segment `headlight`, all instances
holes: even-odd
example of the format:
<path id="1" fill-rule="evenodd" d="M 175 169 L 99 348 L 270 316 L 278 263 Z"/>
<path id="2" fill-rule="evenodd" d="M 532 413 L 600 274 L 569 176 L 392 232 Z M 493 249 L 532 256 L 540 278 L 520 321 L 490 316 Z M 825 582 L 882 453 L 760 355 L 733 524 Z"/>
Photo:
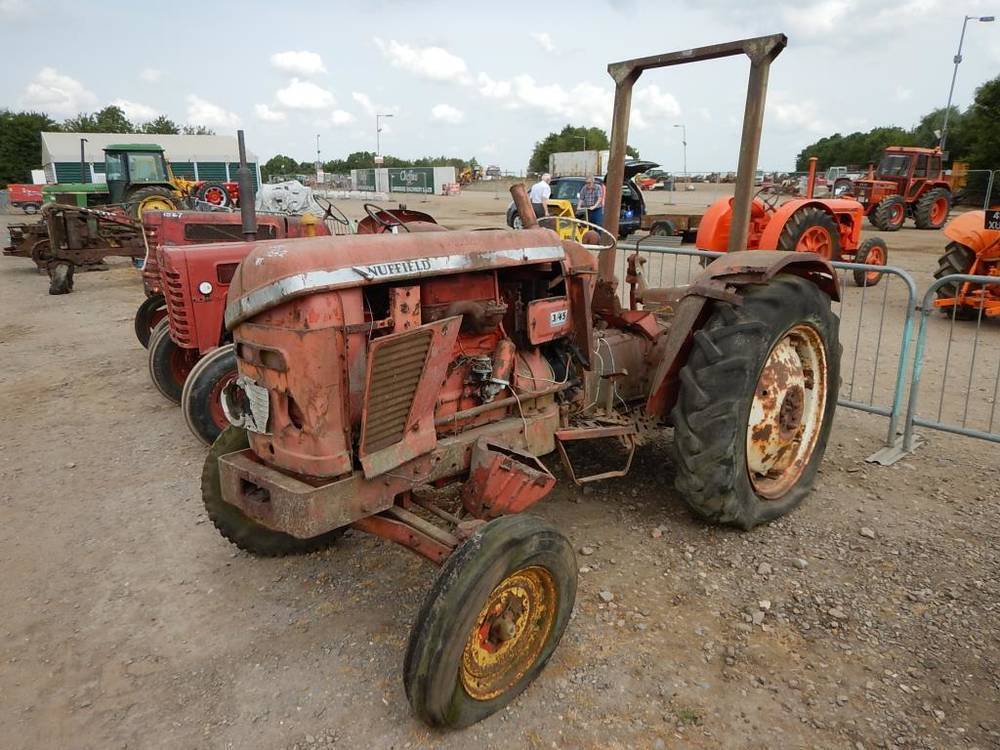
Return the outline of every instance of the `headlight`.
<path id="1" fill-rule="evenodd" d="M 207 281 L 204 281 L 199 284 L 198 289 L 200 293 L 206 296 L 210 294 L 213 290 L 213 287 L 211 283 Z"/>

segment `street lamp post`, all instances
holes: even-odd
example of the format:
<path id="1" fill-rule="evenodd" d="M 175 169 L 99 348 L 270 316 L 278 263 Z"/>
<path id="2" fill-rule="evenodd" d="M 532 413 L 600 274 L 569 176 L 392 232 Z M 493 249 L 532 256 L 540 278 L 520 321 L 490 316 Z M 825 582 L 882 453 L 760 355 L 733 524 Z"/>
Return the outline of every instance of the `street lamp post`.
<path id="1" fill-rule="evenodd" d="M 391 118 L 395 115 L 391 113 L 376 113 L 376 138 L 377 140 L 376 157 L 381 156 L 380 141 L 380 133 L 382 132 L 381 119 L 384 118 Z"/>
<path id="2" fill-rule="evenodd" d="M 979 17 L 966 15 L 964 19 L 957 52 L 953 59 L 954 66 L 945 114 L 939 144 L 939 148 L 943 151 L 946 145 L 947 131 L 954 88 L 957 76 L 958 68 L 962 60 L 962 55 L 961 53 L 968 20 L 975 20 L 981 22 L 994 22 L 995 16 L 983 16 Z"/>
<path id="3" fill-rule="evenodd" d="M 685 187 L 689 184 L 687 168 L 686 153 L 686 148 L 687 144 L 686 137 L 686 126 L 683 124 L 675 124 L 673 127 L 682 129 L 683 159 L 683 171 L 685 179 Z"/>

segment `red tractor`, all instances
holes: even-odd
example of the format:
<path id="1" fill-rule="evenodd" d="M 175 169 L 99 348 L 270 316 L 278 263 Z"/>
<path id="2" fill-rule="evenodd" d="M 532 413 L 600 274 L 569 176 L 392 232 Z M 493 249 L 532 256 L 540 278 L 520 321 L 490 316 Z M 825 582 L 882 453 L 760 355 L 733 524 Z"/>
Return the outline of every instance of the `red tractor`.
<path id="1" fill-rule="evenodd" d="M 223 391 L 222 406 L 232 426 L 214 442 L 202 472 L 203 501 L 222 536 L 253 554 L 277 556 L 325 549 L 350 527 L 392 540 L 443 566 L 412 627 L 403 668 L 406 693 L 416 715 L 433 726 L 464 727 L 504 707 L 540 673 L 569 623 L 576 592 L 577 568 L 572 545 L 559 529 L 523 512 L 551 492 L 556 479 L 539 457 L 558 451 L 568 475 L 579 484 L 625 475 L 637 445 L 672 426 L 675 485 L 696 512 L 713 521 L 749 528 L 779 517 L 803 502 L 815 480 L 830 432 L 839 384 L 838 320 L 830 306 L 840 296 L 835 273 L 822 256 L 798 252 L 731 252 L 714 261 L 688 287 L 632 293 L 634 303 L 623 309 L 615 275 L 620 196 L 610 192 L 605 227 L 578 242 L 538 226 L 523 185 L 511 189 L 524 230 L 450 231 L 429 223 L 412 223 L 404 233 L 250 243 L 230 286 L 225 321 L 236 347 L 238 377 Z M 622 185 L 631 87 L 644 69 L 745 53 L 752 59 L 743 153 L 756 155 L 769 63 L 787 43 L 782 34 L 613 64 L 616 92 L 608 184 Z M 741 164 L 735 213 L 749 218 L 754 157 Z M 583 466 L 577 445 L 598 440 L 588 458 L 611 466 Z M 733 243 L 742 241 L 734 222 Z"/>
<path id="2" fill-rule="evenodd" d="M 225 385 L 237 374 L 231 338 L 222 323 L 227 293 L 234 271 L 250 249 L 243 239 L 240 213 L 158 212 L 145 215 L 150 252 L 142 274 L 148 297 L 138 309 L 135 322 L 136 337 L 147 334 L 149 370 L 154 385 L 167 399 L 179 404 L 192 434 L 210 445 L 227 424 L 218 398 Z M 331 223 L 336 230 L 353 228 L 349 221 L 330 203 L 325 222 L 309 216 L 258 215 L 256 233 L 260 239 L 284 239 L 332 235 Z M 358 225 L 358 232 L 377 233 L 415 220 L 434 222 L 427 214 L 404 209 L 376 210 Z"/>
<path id="3" fill-rule="evenodd" d="M 811 157 L 805 198 L 795 198 L 779 203 L 780 195 L 770 191 L 759 191 L 752 204 L 747 249 L 813 252 L 828 260 L 884 265 L 888 262 L 888 248 L 883 239 L 875 237 L 861 241 L 861 231 L 865 213 L 863 206 L 857 200 L 832 198 L 817 199 L 812 197 L 814 191 L 816 158 Z M 720 252 L 727 250 L 732 223 L 734 198 L 721 198 L 711 205 L 700 220 L 695 244 L 699 249 Z M 852 273 L 857 286 L 873 286 L 881 279 L 882 273 L 857 269 Z"/>
<path id="4" fill-rule="evenodd" d="M 906 218 L 913 217 L 917 229 L 937 229 L 945 225 L 952 203 L 952 191 L 942 169 L 942 152 L 938 149 L 892 146 L 886 148 L 877 168 L 867 176 L 853 181 L 847 191 L 863 205 L 871 224 L 882 231 L 896 231 L 902 227 Z"/>

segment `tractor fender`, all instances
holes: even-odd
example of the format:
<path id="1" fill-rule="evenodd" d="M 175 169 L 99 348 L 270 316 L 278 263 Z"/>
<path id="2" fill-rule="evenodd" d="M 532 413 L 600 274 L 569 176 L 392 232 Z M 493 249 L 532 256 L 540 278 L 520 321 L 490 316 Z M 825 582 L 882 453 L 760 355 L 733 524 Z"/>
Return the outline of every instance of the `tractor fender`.
<path id="1" fill-rule="evenodd" d="M 780 252 L 768 250 L 731 252 L 716 259 L 690 284 L 677 304 L 669 333 L 653 375 L 645 409 L 647 415 L 661 418 L 666 416 L 677 400 L 680 371 L 688 358 L 695 335 L 708 319 L 711 309 L 709 300 L 716 299 L 738 305 L 742 303 L 740 290 L 750 285 L 766 283 L 780 273 L 796 274 L 813 282 L 834 301 L 840 301 L 838 278 L 831 264 L 819 255 L 805 252 Z"/>
<path id="2" fill-rule="evenodd" d="M 729 236 L 732 222 L 732 206 L 734 198 L 720 198 L 709 206 L 699 223 L 695 243 L 697 249 L 718 252 L 727 252 Z M 754 198 L 751 204 L 751 222 L 759 221 L 767 215 L 767 208 L 761 200 Z"/>
<path id="3" fill-rule="evenodd" d="M 864 214 L 864 207 L 856 200 L 835 198 L 822 200 L 806 199 L 792 199 L 782 204 L 775 210 L 761 236 L 758 247 L 763 250 L 776 250 L 780 236 L 787 223 L 796 212 L 802 209 L 812 207 L 822 210 L 832 217 L 839 227 L 842 223 L 841 217 L 847 215 L 851 217 L 852 227 L 860 227 Z"/>
<path id="4" fill-rule="evenodd" d="M 943 229 L 944 235 L 950 240 L 963 245 L 979 255 L 991 249 L 1000 250 L 1000 231 L 985 229 L 985 210 L 973 210 L 959 215 L 947 223 Z"/>

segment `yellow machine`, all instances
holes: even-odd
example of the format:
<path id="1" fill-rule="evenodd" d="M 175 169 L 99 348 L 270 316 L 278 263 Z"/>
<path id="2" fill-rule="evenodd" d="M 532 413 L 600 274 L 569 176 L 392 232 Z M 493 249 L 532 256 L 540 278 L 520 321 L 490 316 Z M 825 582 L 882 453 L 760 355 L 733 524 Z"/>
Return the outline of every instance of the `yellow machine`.
<path id="1" fill-rule="evenodd" d="M 565 221 L 564 219 L 575 219 L 576 217 L 571 201 L 562 199 L 551 199 L 546 202 L 547 210 L 547 220 L 543 222 L 543 226 L 550 228 L 557 232 L 561 239 L 572 240 L 582 242 L 583 236 L 588 230 L 587 226 L 575 221 Z"/>

